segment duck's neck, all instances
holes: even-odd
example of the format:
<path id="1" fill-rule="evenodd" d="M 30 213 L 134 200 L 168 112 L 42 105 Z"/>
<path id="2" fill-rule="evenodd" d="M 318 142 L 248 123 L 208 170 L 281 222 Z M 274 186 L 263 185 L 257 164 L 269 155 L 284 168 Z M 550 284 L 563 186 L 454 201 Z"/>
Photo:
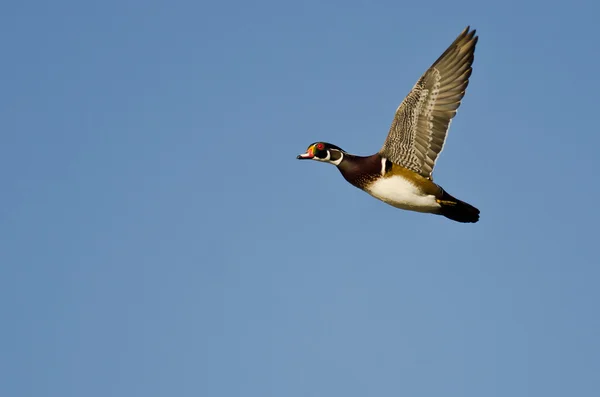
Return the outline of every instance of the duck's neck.
<path id="1" fill-rule="evenodd" d="M 374 179 L 381 175 L 382 163 L 382 157 L 377 153 L 373 155 L 365 157 L 344 153 L 341 161 L 337 166 L 344 178 L 350 183 L 359 188 L 363 188 Z"/>

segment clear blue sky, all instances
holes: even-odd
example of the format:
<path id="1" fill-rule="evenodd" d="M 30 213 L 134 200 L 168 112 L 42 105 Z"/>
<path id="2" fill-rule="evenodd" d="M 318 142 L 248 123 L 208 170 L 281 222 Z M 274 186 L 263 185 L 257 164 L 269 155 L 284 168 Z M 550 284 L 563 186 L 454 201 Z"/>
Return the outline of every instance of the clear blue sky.
<path id="1" fill-rule="evenodd" d="M 600 388 L 599 231 L 600 209 L 598 103 L 600 59 L 597 2 L 497 1 L 388 1 L 219 2 L 89 1 L 11 1 L 1 6 L 0 193 L 0 395 L 14 397 L 198 396 L 207 397 L 384 397 L 597 396 Z M 405 212 L 383 204 L 345 182 L 333 166 L 295 160 L 315 140 L 329 141 L 354 154 L 371 155 L 382 146 L 396 108 L 416 80 L 468 24 L 480 34 L 470 86 L 433 177 L 453 195 L 481 208 L 479 224 L 459 224 L 442 217 Z"/>

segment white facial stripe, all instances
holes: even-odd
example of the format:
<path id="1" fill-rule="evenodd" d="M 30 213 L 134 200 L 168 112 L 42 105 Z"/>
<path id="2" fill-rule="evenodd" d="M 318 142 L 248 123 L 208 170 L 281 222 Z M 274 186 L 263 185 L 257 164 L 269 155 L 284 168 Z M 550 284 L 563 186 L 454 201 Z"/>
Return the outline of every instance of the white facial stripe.
<path id="1" fill-rule="evenodd" d="M 327 150 L 327 157 L 323 158 L 320 158 L 315 156 L 314 159 L 322 162 L 327 162 L 337 166 L 342 162 L 343 158 L 343 152 L 339 151 L 340 157 L 340 158 L 334 161 L 331 160 L 331 154 L 330 150 Z"/>
<path id="2" fill-rule="evenodd" d="M 314 159 L 322 162 L 329 162 L 331 156 L 330 155 L 329 149 L 327 152 L 327 157 L 325 158 L 320 158 L 316 156 L 315 155 Z"/>
<path id="3" fill-rule="evenodd" d="M 340 153 L 340 157 L 339 159 L 334 161 L 330 161 L 332 165 L 333 164 L 337 166 L 342 162 L 344 156 L 343 152 L 338 152 Z"/>
<path id="4" fill-rule="evenodd" d="M 382 158 L 381 162 L 382 164 L 381 171 L 380 171 L 382 176 L 385 175 L 385 171 L 387 159 L 386 158 Z"/>
<path id="5" fill-rule="evenodd" d="M 324 160 L 322 161 L 329 162 L 331 158 L 331 154 L 329 150 L 327 150 L 327 157 L 323 159 Z"/>

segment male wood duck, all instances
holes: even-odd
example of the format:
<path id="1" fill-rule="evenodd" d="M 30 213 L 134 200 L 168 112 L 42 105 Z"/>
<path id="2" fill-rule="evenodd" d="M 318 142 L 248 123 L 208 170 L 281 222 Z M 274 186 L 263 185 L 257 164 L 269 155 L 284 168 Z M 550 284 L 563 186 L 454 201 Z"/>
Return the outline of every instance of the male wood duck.
<path id="1" fill-rule="evenodd" d="M 478 38 L 468 26 L 428 70 L 423 74 L 398 108 L 386 140 L 382 148 L 378 153 L 365 157 L 349 154 L 337 146 L 324 142 L 317 142 L 310 145 L 305 153 L 298 156 L 297 159 L 311 159 L 335 165 L 348 182 L 387 204 L 405 210 L 442 215 L 454 221 L 465 223 L 474 223 L 478 221 L 480 211 L 471 205 L 455 198 L 433 182 L 432 173 L 437 157 L 442 150 L 450 123 L 460 105 L 471 75 L 475 49 Z"/>

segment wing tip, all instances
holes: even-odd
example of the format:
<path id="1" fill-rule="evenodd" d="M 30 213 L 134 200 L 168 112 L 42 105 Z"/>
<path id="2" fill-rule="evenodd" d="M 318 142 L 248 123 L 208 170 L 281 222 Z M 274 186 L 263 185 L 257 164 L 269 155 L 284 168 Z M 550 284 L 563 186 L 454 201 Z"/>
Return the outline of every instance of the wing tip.
<path id="1" fill-rule="evenodd" d="M 462 36 L 470 36 L 471 38 L 476 35 L 477 30 L 476 29 L 472 29 L 471 31 L 471 26 L 469 25 L 467 25 L 465 29 L 460 33 L 459 37 Z"/>
<path id="2" fill-rule="evenodd" d="M 437 65 L 440 62 L 447 57 L 454 57 L 461 53 L 469 52 L 474 53 L 476 45 L 478 41 L 478 36 L 476 36 L 476 29 L 470 30 L 470 25 L 468 25 L 445 50 L 432 65 L 433 66 Z"/>
<path id="3" fill-rule="evenodd" d="M 479 38 L 480 37 L 476 35 L 477 31 L 476 29 L 472 29 L 469 24 L 458 36 L 455 40 L 450 47 L 451 48 L 455 46 L 461 48 L 473 46 L 474 48 L 477 43 Z"/>
<path id="4" fill-rule="evenodd" d="M 465 44 L 472 42 L 476 43 L 477 42 L 479 37 L 476 35 L 477 31 L 476 29 L 471 29 L 470 25 L 468 25 L 461 33 L 457 38 L 456 43 L 458 44 L 459 42 Z"/>

